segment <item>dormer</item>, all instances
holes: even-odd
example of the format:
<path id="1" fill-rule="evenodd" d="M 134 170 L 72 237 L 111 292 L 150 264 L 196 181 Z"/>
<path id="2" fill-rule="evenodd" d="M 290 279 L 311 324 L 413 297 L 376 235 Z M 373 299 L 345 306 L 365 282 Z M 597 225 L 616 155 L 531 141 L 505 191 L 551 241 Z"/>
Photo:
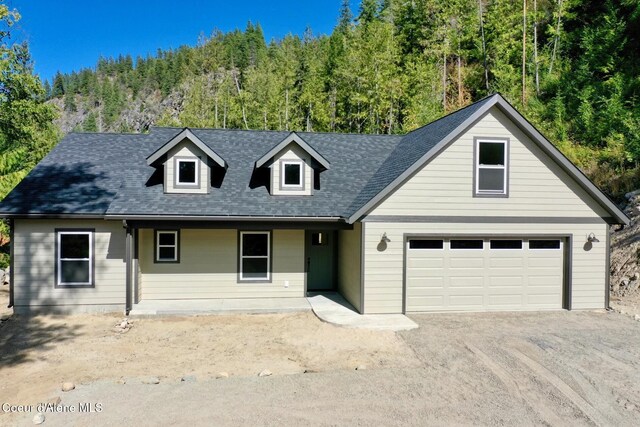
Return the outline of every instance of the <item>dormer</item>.
<path id="1" fill-rule="evenodd" d="M 147 158 L 147 164 L 163 170 L 164 193 L 191 193 L 206 194 L 210 192 L 213 169 L 227 169 L 227 162 L 211 149 L 186 127 L 178 134 Z"/>
<path id="2" fill-rule="evenodd" d="M 270 171 L 270 190 L 272 195 L 287 195 L 291 196 L 312 195 L 314 188 L 318 188 L 319 173 L 330 168 L 330 163 L 295 132 L 291 132 L 288 136 L 256 161 L 255 165 L 256 169 L 269 167 Z"/>

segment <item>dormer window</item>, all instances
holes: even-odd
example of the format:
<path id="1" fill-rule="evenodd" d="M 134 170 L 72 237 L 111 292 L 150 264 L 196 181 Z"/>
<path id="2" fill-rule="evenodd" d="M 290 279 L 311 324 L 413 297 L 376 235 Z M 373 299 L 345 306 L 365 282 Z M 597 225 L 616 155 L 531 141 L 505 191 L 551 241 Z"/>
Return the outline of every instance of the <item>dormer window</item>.
<path id="1" fill-rule="evenodd" d="M 176 185 L 200 186 L 199 185 L 198 179 L 199 175 L 199 165 L 200 161 L 196 158 L 179 158 L 175 157 L 176 165 Z"/>
<path id="2" fill-rule="evenodd" d="M 270 178 L 269 186 L 271 195 L 278 196 L 312 196 L 314 191 L 321 188 L 319 180 L 320 173 L 330 168 L 330 163 L 310 145 L 293 131 L 287 137 L 274 146 L 266 153 L 256 161 L 253 178 L 260 176 L 260 168 L 269 168 Z"/>
<path id="3" fill-rule="evenodd" d="M 301 161 L 285 160 L 281 160 L 281 185 L 282 189 L 292 189 L 299 190 L 303 189 L 304 177 L 304 163 Z"/>
<path id="4" fill-rule="evenodd" d="M 219 178 L 224 176 L 224 172 L 227 168 L 227 162 L 188 129 L 185 128 L 146 159 L 148 165 L 156 168 L 156 172 L 161 171 L 163 178 L 164 193 L 204 194 L 208 194 L 212 187 L 219 188 L 221 184 Z"/>

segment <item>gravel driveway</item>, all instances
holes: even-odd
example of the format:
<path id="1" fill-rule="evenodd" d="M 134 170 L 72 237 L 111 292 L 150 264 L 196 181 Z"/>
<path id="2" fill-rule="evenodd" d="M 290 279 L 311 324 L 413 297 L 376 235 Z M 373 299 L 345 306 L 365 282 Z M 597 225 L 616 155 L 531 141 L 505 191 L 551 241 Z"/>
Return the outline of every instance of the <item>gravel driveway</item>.
<path id="1" fill-rule="evenodd" d="M 77 408 L 79 403 L 100 403 L 101 413 L 46 414 L 46 425 L 283 425 L 520 425 L 597 425 L 628 426 L 640 424 L 640 323 L 617 313 L 571 312 L 532 314 L 471 314 L 411 316 L 422 327 L 399 334 L 422 363 L 418 368 L 387 367 L 357 371 L 336 370 L 330 372 L 221 379 L 151 385 L 102 382 L 85 385 L 63 395 L 62 404 Z M 31 415 L 17 419 L 31 426 Z"/>

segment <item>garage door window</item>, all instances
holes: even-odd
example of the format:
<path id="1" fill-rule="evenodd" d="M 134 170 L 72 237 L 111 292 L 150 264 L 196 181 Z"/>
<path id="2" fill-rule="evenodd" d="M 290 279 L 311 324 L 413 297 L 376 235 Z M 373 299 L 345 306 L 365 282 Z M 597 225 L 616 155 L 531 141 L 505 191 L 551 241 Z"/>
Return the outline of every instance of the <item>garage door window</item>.
<path id="1" fill-rule="evenodd" d="M 529 249 L 536 250 L 550 249 L 552 250 L 556 249 L 560 249 L 560 240 L 529 240 Z"/>
<path id="2" fill-rule="evenodd" d="M 508 144 L 508 140 L 476 139 L 475 154 L 476 163 L 475 168 L 475 195 L 498 196 L 507 196 Z"/>
<path id="3" fill-rule="evenodd" d="M 409 243 L 410 249 L 443 249 L 444 245 L 443 240 L 431 239 L 412 239 Z"/>
<path id="4" fill-rule="evenodd" d="M 483 240 L 451 240 L 450 245 L 451 243 L 451 249 L 483 249 Z"/>
<path id="5" fill-rule="evenodd" d="M 499 250 L 502 249 L 522 249 L 522 240 L 491 240 L 490 243 L 490 248 Z"/>

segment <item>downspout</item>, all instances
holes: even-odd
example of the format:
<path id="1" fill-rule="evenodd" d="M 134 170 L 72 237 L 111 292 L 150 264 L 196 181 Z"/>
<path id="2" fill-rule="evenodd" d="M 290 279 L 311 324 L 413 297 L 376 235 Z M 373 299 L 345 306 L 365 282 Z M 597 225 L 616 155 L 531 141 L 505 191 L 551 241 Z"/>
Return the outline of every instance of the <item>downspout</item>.
<path id="1" fill-rule="evenodd" d="M 123 220 L 123 226 L 126 230 L 125 245 L 125 266 L 126 270 L 125 275 L 125 314 L 128 315 L 132 307 L 131 300 L 131 284 L 132 254 L 132 238 L 131 229 L 127 224 L 126 220 Z"/>
<path id="2" fill-rule="evenodd" d="M 610 259 L 611 253 L 611 239 L 610 226 L 607 226 L 606 231 L 606 269 L 605 274 L 606 272 L 605 281 L 605 310 L 611 310 L 610 303 L 610 287 L 611 265 Z"/>
<path id="3" fill-rule="evenodd" d="M 10 248 L 9 246 L 10 254 L 10 262 L 9 269 L 10 267 L 9 288 L 9 301 L 8 308 L 12 308 L 14 305 L 14 269 L 15 271 L 14 264 L 14 232 L 15 224 L 13 219 L 9 219 L 10 237 Z"/>

